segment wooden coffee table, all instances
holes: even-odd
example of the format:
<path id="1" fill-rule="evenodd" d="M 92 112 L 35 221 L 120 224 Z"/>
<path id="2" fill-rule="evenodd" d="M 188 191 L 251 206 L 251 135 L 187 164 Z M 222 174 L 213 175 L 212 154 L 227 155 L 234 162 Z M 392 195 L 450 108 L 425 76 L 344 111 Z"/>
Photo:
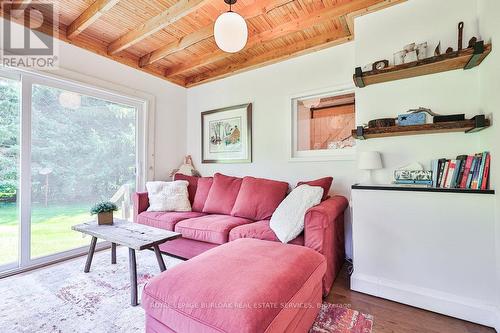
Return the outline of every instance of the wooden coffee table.
<path id="1" fill-rule="evenodd" d="M 159 249 L 159 245 L 167 241 L 181 237 L 180 233 L 165 230 L 123 220 L 114 218 L 113 225 L 98 225 L 96 221 L 90 221 L 85 223 L 72 226 L 73 230 L 92 236 L 91 242 L 84 270 L 85 274 L 89 272 L 95 249 L 98 238 L 111 242 L 111 263 L 116 265 L 116 244 L 121 245 L 129 248 L 129 260 L 131 289 L 131 306 L 138 306 L 137 274 L 135 250 L 154 249 L 161 272 L 166 270 L 165 264 L 162 257 Z"/>

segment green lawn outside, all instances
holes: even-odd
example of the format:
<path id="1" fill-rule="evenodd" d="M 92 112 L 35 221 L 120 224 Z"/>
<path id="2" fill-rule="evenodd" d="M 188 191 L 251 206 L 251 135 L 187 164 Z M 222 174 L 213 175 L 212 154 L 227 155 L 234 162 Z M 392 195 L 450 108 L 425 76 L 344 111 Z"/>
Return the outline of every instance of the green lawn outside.
<path id="1" fill-rule="evenodd" d="M 32 232 L 31 247 L 32 258 L 34 258 L 59 252 L 90 244 L 90 237 L 82 238 L 81 234 L 71 230 L 71 226 L 91 219 L 89 213 L 90 203 L 83 204 L 64 204 L 44 206 L 35 204 L 32 208 L 32 223 L 31 228 Z M 18 220 L 18 209 L 16 204 L 10 204 L 0 203 L 0 265 L 17 261 L 18 253 L 18 233 L 19 229 Z"/>

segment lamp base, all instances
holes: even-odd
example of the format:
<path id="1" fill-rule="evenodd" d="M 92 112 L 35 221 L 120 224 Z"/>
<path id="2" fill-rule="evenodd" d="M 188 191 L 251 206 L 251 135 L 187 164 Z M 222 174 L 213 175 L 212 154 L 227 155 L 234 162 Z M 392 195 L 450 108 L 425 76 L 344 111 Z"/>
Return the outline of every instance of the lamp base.
<path id="1" fill-rule="evenodd" d="M 225 3 L 229 5 L 233 5 L 238 1 L 236 0 L 224 0 Z"/>
<path id="2" fill-rule="evenodd" d="M 367 171 L 367 175 L 366 176 L 361 183 L 363 184 L 370 185 L 376 185 L 376 184 L 373 177 L 373 171 L 371 170 L 365 170 Z"/>

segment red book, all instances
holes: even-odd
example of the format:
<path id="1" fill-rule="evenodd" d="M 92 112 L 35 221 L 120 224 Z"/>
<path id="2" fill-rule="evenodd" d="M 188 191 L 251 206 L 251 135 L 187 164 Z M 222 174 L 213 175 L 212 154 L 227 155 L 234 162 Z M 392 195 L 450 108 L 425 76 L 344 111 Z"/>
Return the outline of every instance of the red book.
<path id="1" fill-rule="evenodd" d="M 450 160 L 447 160 L 445 164 L 443 172 L 444 172 L 442 180 L 440 186 L 441 188 L 445 188 L 445 186 L 447 178 L 449 171 Z"/>
<path id="2" fill-rule="evenodd" d="M 467 181 L 470 171 L 474 157 L 475 156 L 468 156 L 466 161 L 465 168 L 462 179 L 461 180 L 460 185 L 459 187 L 463 189 L 467 188 L 466 187 Z"/>
<path id="3" fill-rule="evenodd" d="M 451 185 L 457 164 L 457 160 L 450 160 L 448 169 L 445 182 L 445 188 L 451 188 Z"/>
<path id="4" fill-rule="evenodd" d="M 489 182 L 488 180 L 489 174 L 490 164 L 490 160 L 491 158 L 489 153 L 488 152 L 486 159 L 484 168 L 483 179 L 481 187 L 481 190 L 486 190 Z"/>

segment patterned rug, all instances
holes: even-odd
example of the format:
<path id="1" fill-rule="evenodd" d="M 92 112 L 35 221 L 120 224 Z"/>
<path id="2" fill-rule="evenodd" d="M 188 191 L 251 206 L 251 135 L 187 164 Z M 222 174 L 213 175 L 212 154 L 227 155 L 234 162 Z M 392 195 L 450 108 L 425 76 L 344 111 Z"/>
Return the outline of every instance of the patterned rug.
<path id="1" fill-rule="evenodd" d="M 128 269 L 128 253 L 126 248 L 117 247 L 117 265 L 110 265 L 110 251 L 103 251 L 95 254 L 90 273 L 83 273 L 85 258 L 79 258 L 22 275 L 0 279 L 0 332 L 46 333 L 86 332 L 129 333 L 144 331 L 144 312 L 141 306 L 134 307 L 130 306 L 130 287 Z M 373 317 L 345 307 L 324 303 L 314 325 L 311 329 L 310 333 L 368 333 L 372 331 Z M 160 274 L 154 253 L 150 251 L 139 251 L 137 255 L 137 267 L 139 290 L 153 275 Z M 181 262 L 180 260 L 164 256 L 167 269 Z"/>

